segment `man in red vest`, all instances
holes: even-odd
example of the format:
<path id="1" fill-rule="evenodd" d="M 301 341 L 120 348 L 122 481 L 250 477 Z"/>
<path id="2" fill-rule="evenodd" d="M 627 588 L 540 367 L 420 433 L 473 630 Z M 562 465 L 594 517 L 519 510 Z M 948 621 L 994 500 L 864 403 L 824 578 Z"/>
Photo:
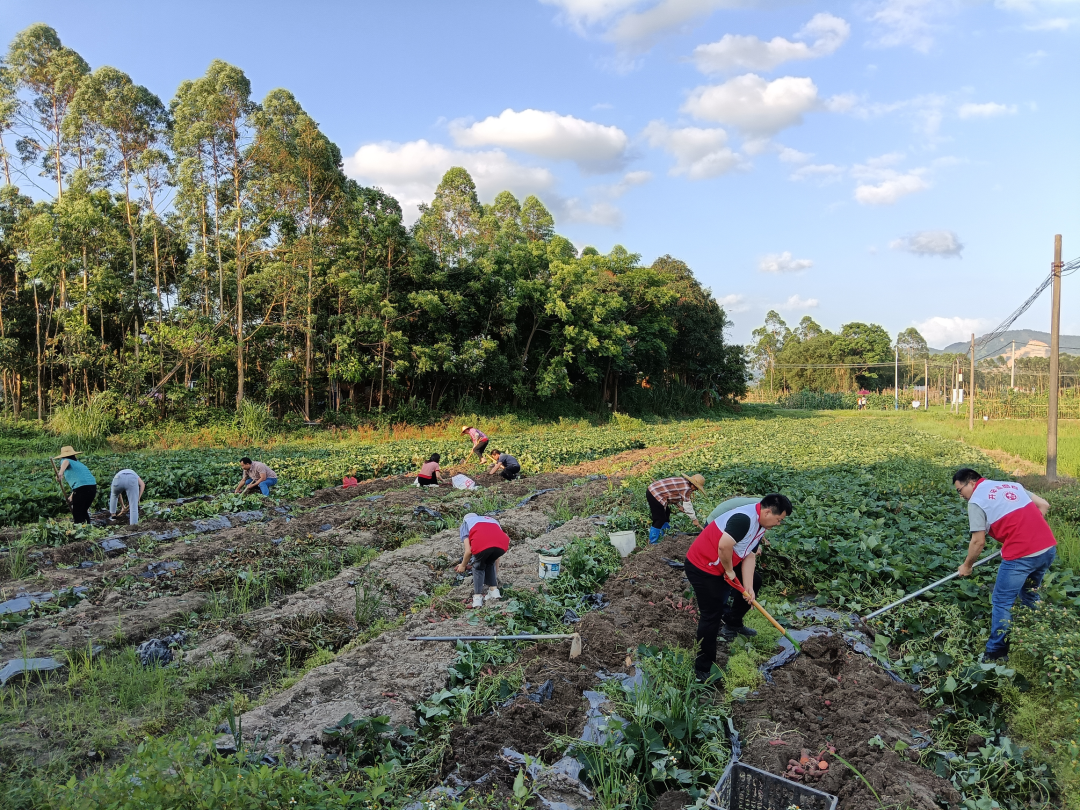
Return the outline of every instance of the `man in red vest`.
<path id="1" fill-rule="evenodd" d="M 699 648 L 694 667 L 699 680 L 707 681 L 715 661 L 718 635 L 731 643 L 737 635 L 754 636 L 756 631 L 744 625 L 743 619 L 762 584 L 762 578 L 756 566 L 756 559 L 765 531 L 779 525 L 794 510 L 791 501 L 783 494 L 769 494 L 757 502 L 739 505 L 721 514 L 708 524 L 691 545 L 685 558 L 684 571 L 698 601 L 699 621 L 696 636 Z M 741 579 L 743 590 L 741 598 L 729 580 Z"/>
<path id="2" fill-rule="evenodd" d="M 958 570 L 959 576 L 968 576 L 984 548 L 987 534 L 1002 544 L 1001 561 L 992 597 L 991 633 L 986 645 L 983 661 L 997 661 L 1007 658 L 1009 645 L 1006 636 L 1011 620 L 1011 610 L 1018 596 L 1025 607 L 1033 607 L 1039 598 L 1037 590 L 1056 556 L 1056 540 L 1045 518 L 1049 508 L 1048 502 L 1016 483 L 987 480 L 972 468 L 962 468 L 953 475 L 955 490 L 968 502 L 969 521 L 971 534 L 967 557 Z"/>

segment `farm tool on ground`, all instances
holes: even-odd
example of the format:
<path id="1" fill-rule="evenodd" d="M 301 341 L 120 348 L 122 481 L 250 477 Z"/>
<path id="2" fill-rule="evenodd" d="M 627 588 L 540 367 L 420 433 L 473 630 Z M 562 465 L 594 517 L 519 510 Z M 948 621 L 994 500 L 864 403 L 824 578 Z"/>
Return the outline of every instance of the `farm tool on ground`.
<path id="1" fill-rule="evenodd" d="M 751 601 L 752 606 L 756 608 L 775 628 L 783 634 L 793 646 L 796 651 L 801 651 L 801 647 L 787 629 L 785 628 L 754 598 Z M 725 577 L 726 582 L 741 594 L 745 594 L 745 589 L 743 585 L 734 578 Z"/>
<path id="2" fill-rule="evenodd" d="M 937 587 L 959 576 L 959 572 L 955 572 L 943 578 L 879 609 L 862 617 L 860 621 L 864 626 L 868 627 L 867 623 L 872 619 Z M 976 567 L 995 559 L 1000 556 L 1001 551 L 999 550 L 979 560 L 972 564 L 972 568 Z"/>
<path id="3" fill-rule="evenodd" d="M 580 634 L 533 634 L 499 635 L 442 636 L 410 636 L 407 640 L 424 642 L 431 641 L 514 641 L 530 641 L 554 639 L 572 639 L 570 659 L 574 659 L 580 656 L 582 650 Z"/>

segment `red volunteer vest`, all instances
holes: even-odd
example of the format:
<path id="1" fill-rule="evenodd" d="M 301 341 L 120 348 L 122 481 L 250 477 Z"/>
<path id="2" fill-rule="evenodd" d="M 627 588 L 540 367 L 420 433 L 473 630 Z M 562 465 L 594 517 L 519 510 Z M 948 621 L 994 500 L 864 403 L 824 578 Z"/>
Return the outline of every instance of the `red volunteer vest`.
<path id="1" fill-rule="evenodd" d="M 1002 482 L 980 479 L 974 488 L 970 501 L 983 509 L 988 520 L 990 536 L 1002 544 L 1002 560 L 1015 560 L 1048 549 L 1057 543 L 1045 519 L 1022 485 L 1011 482 Z"/>
<path id="2" fill-rule="evenodd" d="M 694 541 L 687 553 L 686 559 L 701 571 L 718 576 L 724 576 L 724 571 L 719 558 L 718 544 L 729 519 L 738 514 L 748 515 L 751 522 L 750 529 L 741 541 L 735 544 L 732 555 L 733 568 L 758 547 L 765 530 L 759 524 L 760 502 L 736 508 L 720 515 L 705 528 Z"/>
<path id="3" fill-rule="evenodd" d="M 491 522 L 477 522 L 469 531 L 471 553 L 475 555 L 490 548 L 499 548 L 506 552 L 509 547 L 509 538 L 497 523 Z"/>

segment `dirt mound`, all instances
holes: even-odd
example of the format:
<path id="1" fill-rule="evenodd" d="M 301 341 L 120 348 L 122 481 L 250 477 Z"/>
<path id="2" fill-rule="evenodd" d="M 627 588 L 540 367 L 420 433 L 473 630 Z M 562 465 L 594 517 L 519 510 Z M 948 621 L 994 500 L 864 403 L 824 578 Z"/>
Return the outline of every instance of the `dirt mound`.
<path id="1" fill-rule="evenodd" d="M 491 714 L 471 719 L 468 726 L 455 726 L 451 734 L 451 753 L 445 760 L 448 772 L 457 768 L 456 774 L 465 781 L 476 780 L 492 769 L 504 747 L 509 747 L 521 753 L 540 758 L 549 764 L 562 756 L 554 747 L 551 735 L 576 735 L 584 725 L 588 703 L 582 694 L 585 689 L 595 688 L 595 677 L 592 670 L 582 669 L 578 661 L 568 661 L 566 643 L 547 642 L 534 647 L 535 655 L 523 663 L 526 682 L 533 694 L 549 679 L 554 683 L 551 697 L 541 703 L 532 702 L 525 694 L 519 697 L 509 706 L 495 709 Z M 513 775 L 507 770 L 508 778 L 512 783 Z"/>
<path id="2" fill-rule="evenodd" d="M 932 718 L 920 705 L 918 691 L 892 680 L 875 662 L 851 650 L 840 638 L 832 636 L 811 638 L 803 644 L 801 656 L 773 673 L 774 685 L 762 687 L 758 697 L 732 707 L 737 727 L 745 739 L 742 761 L 778 775 L 785 773 L 790 759 L 798 760 L 804 748 L 815 754 L 831 745 L 866 778 L 880 797 L 880 803 L 862 781 L 838 760 L 833 760 L 824 775 L 810 785 L 838 796 L 843 810 L 876 810 L 880 805 L 935 810 L 942 799 L 956 806 L 961 797 L 949 782 L 917 764 L 916 745 L 930 738 L 916 738 L 914 732 L 927 733 Z M 911 747 L 903 755 L 893 750 L 897 740 Z M 881 745 L 870 744 L 880 739 Z"/>

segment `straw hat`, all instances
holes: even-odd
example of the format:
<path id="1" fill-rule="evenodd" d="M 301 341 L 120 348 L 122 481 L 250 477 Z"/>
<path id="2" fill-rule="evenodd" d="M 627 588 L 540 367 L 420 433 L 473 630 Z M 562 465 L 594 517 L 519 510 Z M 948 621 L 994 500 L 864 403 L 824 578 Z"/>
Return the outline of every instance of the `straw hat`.
<path id="1" fill-rule="evenodd" d="M 80 455 L 81 453 L 75 451 L 75 449 L 71 446 L 67 445 L 62 447 L 58 456 L 54 457 L 54 460 L 58 460 L 64 458 Z"/>
<path id="2" fill-rule="evenodd" d="M 692 476 L 683 475 L 682 477 L 690 483 L 699 491 L 704 492 L 705 480 L 701 474 L 696 474 Z"/>
<path id="3" fill-rule="evenodd" d="M 465 434 L 469 429 L 469 426 L 466 425 L 461 428 L 461 434 Z"/>

